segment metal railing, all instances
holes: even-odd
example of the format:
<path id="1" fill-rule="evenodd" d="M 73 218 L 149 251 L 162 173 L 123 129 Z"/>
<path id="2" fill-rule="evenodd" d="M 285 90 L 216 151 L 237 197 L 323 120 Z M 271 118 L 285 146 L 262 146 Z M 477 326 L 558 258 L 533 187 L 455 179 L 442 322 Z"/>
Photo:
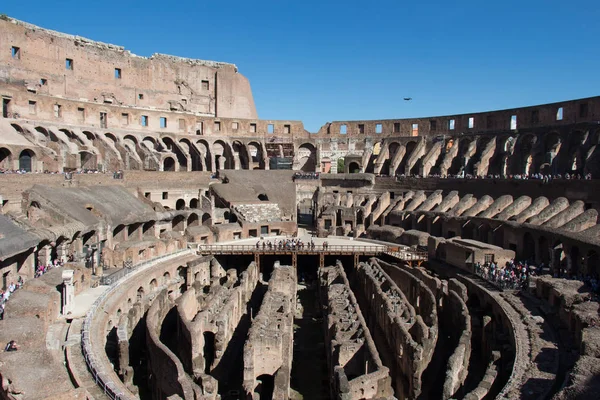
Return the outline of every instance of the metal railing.
<path id="1" fill-rule="evenodd" d="M 152 266 L 175 258 L 185 254 L 192 254 L 191 249 L 180 249 L 175 251 L 137 264 L 131 268 L 124 269 L 105 278 L 110 278 L 110 288 L 100 295 L 87 313 L 82 326 L 81 335 L 81 345 L 82 353 L 89 371 L 95 382 L 103 391 L 106 396 L 113 400 L 135 400 L 136 396 L 127 391 L 123 391 L 123 384 L 117 385 L 104 369 L 101 362 L 97 358 L 92 347 L 90 331 L 93 317 L 103 302 L 110 297 L 125 277 L 133 273 L 140 272 Z"/>
<path id="2" fill-rule="evenodd" d="M 111 285 L 115 282 L 139 268 L 150 263 L 155 263 L 178 254 L 188 251 L 188 249 L 182 249 L 148 260 L 142 262 L 130 267 L 125 267 L 109 275 L 101 277 L 100 282 L 101 285 Z"/>
<path id="3" fill-rule="evenodd" d="M 370 245 L 315 245 L 314 248 L 306 244 L 303 246 L 292 246 L 278 245 L 266 246 L 246 245 L 198 245 L 197 251 L 203 253 L 226 252 L 262 253 L 285 252 L 305 253 L 328 252 L 366 252 L 381 253 L 385 251 L 386 246 Z"/>
<path id="4" fill-rule="evenodd" d="M 351 253 L 388 254 L 400 259 L 409 261 L 416 260 L 427 260 L 429 253 L 408 248 L 391 247 L 383 245 L 329 245 L 325 246 L 321 244 L 312 247 L 307 244 L 303 246 L 285 246 L 273 245 L 269 248 L 268 246 L 263 247 L 262 244 L 257 247 L 256 245 L 210 245 L 196 244 L 193 248 L 201 254 L 232 254 L 236 253 L 255 254 L 291 253 L 302 254 L 312 254 Z"/>

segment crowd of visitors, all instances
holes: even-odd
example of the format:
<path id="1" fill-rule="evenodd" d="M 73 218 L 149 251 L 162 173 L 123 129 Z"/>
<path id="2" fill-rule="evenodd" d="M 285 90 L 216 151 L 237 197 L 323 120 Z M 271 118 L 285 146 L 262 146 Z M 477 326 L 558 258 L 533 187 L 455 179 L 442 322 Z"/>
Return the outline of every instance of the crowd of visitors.
<path id="1" fill-rule="evenodd" d="M 256 249 L 258 250 L 262 249 L 263 250 L 313 250 L 317 247 L 312 239 L 308 242 L 304 242 L 300 239 L 282 239 L 273 241 L 267 240 L 261 241 L 259 240 L 256 244 Z M 328 250 L 328 244 L 325 240 L 322 245 L 323 250 Z"/>
<path id="2" fill-rule="evenodd" d="M 19 289 L 23 287 L 24 281 L 20 275 L 16 284 L 12 282 L 7 286 L 6 290 L 0 290 L 0 320 L 2 320 L 5 306 L 10 297 L 12 293 Z M 41 263 L 36 267 L 35 274 L 35 278 L 37 278 L 54 268 L 63 266 L 63 262 L 56 259 L 46 265 Z M 69 261 L 73 261 L 73 257 L 71 254 L 69 257 Z"/>
<path id="3" fill-rule="evenodd" d="M 316 179 L 320 179 L 320 173 L 318 172 L 297 172 L 293 174 L 293 180 L 301 179 L 304 180 Z"/>
<path id="4" fill-rule="evenodd" d="M 396 176 L 397 179 L 414 178 L 428 178 L 451 179 L 495 179 L 518 180 L 538 180 L 544 183 L 549 183 L 555 180 L 591 180 L 592 178 L 591 172 L 584 175 L 572 173 L 572 174 L 567 173 L 563 175 L 561 174 L 548 174 L 536 173 L 534 174 L 517 174 L 511 175 L 489 174 L 485 176 L 480 176 L 469 174 L 442 175 L 440 174 L 431 174 L 425 177 L 418 175 L 406 175 L 402 174 Z"/>
<path id="5" fill-rule="evenodd" d="M 526 262 L 515 262 L 514 259 L 506 262 L 504 266 L 498 264 L 494 262 L 484 263 L 483 265 L 480 263 L 476 263 L 474 267 L 476 274 L 504 289 L 516 290 L 525 287 L 528 281 L 529 277 L 536 274 L 536 268 L 530 265 Z"/>
<path id="6" fill-rule="evenodd" d="M 60 175 L 64 175 L 69 179 L 75 174 L 112 174 L 115 179 L 123 179 L 123 172 L 120 170 L 112 172 L 106 171 L 100 171 L 96 169 L 80 169 L 72 171 L 64 171 L 62 172 L 45 170 L 41 171 L 38 170 L 34 171 L 29 171 L 22 169 L 17 170 L 0 168 L 0 174 L 39 174 Z"/>
<path id="7" fill-rule="evenodd" d="M 4 312 L 5 306 L 9 299 L 12 294 L 23 286 L 23 279 L 19 276 L 17 283 L 12 282 L 7 286 L 5 290 L 0 290 L 0 320 L 2 320 Z"/>

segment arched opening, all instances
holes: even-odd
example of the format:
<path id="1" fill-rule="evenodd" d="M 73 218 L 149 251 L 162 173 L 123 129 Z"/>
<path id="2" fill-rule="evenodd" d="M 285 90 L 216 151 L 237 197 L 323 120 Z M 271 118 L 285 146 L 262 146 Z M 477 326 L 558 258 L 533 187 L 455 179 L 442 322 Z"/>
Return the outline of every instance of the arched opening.
<path id="1" fill-rule="evenodd" d="M 178 199 L 176 202 L 176 210 L 181 210 L 185 209 L 186 204 L 184 199 Z"/>
<path id="2" fill-rule="evenodd" d="M 572 248 L 571 246 L 569 257 L 570 255 L 570 275 L 573 276 L 578 276 L 579 274 L 581 259 L 579 248 L 577 246 L 573 246 Z"/>
<path id="3" fill-rule="evenodd" d="M 118 225 L 113 231 L 113 239 L 115 239 L 121 241 L 125 240 L 124 234 L 125 230 L 125 225 L 121 224 L 122 225 Z"/>
<path id="4" fill-rule="evenodd" d="M 188 268 L 183 266 L 179 266 L 177 269 L 177 276 L 183 281 L 184 285 L 187 285 L 187 276 Z"/>
<path id="5" fill-rule="evenodd" d="M 191 143 L 188 139 L 183 139 L 179 141 L 179 145 L 187 150 L 191 160 L 191 171 L 203 171 L 202 162 L 202 155 L 198 148 Z"/>
<path id="6" fill-rule="evenodd" d="M 257 142 L 250 142 L 247 146 L 248 151 L 251 159 L 253 169 L 264 169 L 265 167 L 264 158 L 261 144 Z"/>
<path id="7" fill-rule="evenodd" d="M 539 255 L 539 261 L 547 266 L 549 266 L 550 262 L 550 250 L 548 240 L 544 237 L 546 236 L 541 236 L 538 240 L 538 246 L 540 254 Z"/>
<path id="8" fill-rule="evenodd" d="M 211 373 L 212 365 L 215 359 L 215 334 L 209 331 L 203 332 L 204 344 L 203 348 L 204 364 L 204 371 L 207 375 Z"/>
<path id="9" fill-rule="evenodd" d="M 492 235 L 493 245 L 498 246 L 504 248 L 504 231 L 503 226 L 499 226 L 499 227 L 493 229 Z"/>
<path id="10" fill-rule="evenodd" d="M 174 217 L 172 221 L 172 230 L 175 231 L 180 232 L 184 231 L 185 218 L 181 215 L 177 215 L 179 216 Z"/>
<path id="11" fill-rule="evenodd" d="M 163 161 L 163 171 L 168 171 L 172 172 L 175 171 L 175 162 L 173 158 L 171 157 L 166 157 Z"/>
<path id="12" fill-rule="evenodd" d="M 401 162 L 400 163 L 397 170 L 397 174 L 407 174 L 406 168 L 411 155 L 416 147 L 417 143 L 416 141 L 411 141 L 406 144 L 406 150 Z"/>
<path id="13" fill-rule="evenodd" d="M 305 172 L 316 172 L 316 148 L 312 144 L 308 143 L 304 143 L 298 148 L 298 152 L 297 156 L 299 161 L 298 164 L 298 169 Z"/>
<path id="14" fill-rule="evenodd" d="M 144 223 L 143 228 L 143 232 L 142 230 L 143 235 L 149 234 L 150 235 L 154 235 L 154 231 L 153 229 L 155 225 L 155 221 L 147 221 L 149 222 Z"/>
<path id="15" fill-rule="evenodd" d="M 248 153 L 246 148 L 241 142 L 236 140 L 232 144 L 234 155 L 237 155 L 239 160 L 240 165 L 240 169 L 249 169 L 249 162 Z"/>
<path id="16" fill-rule="evenodd" d="M 150 289 L 153 291 L 155 291 L 158 287 L 158 283 L 156 279 L 152 279 L 149 284 Z"/>
<path id="17" fill-rule="evenodd" d="M 273 399 L 274 385 L 274 375 L 264 374 L 257 377 L 257 385 L 253 393 L 259 394 L 259 400 L 269 400 Z"/>
<path id="18" fill-rule="evenodd" d="M 179 165 L 178 170 L 187 170 L 187 158 L 185 154 L 181 150 L 179 146 L 169 137 L 162 137 L 161 139 L 165 144 L 167 148 L 170 152 L 174 153 L 176 158 Z"/>
<path id="19" fill-rule="evenodd" d="M 11 165 L 12 157 L 12 153 L 6 148 L 0 148 L 0 170 L 7 170 L 12 169 L 12 163 Z"/>
<path id="20" fill-rule="evenodd" d="M 360 167 L 358 163 L 356 162 L 351 162 L 350 164 L 349 162 L 348 171 L 350 173 L 359 173 L 360 171 Z"/>
<path id="21" fill-rule="evenodd" d="M 81 151 L 80 154 L 80 161 L 81 169 L 84 169 L 93 170 L 97 169 L 96 155 L 86 151 Z"/>
<path id="22" fill-rule="evenodd" d="M 203 159 L 206 166 L 206 170 L 209 171 L 213 171 L 214 173 L 214 166 L 212 166 L 211 157 L 208 143 L 204 140 L 200 140 L 196 141 L 196 147 L 197 147 L 200 154 Z"/>
<path id="23" fill-rule="evenodd" d="M 560 241 L 556 241 L 552 247 L 552 270 L 557 271 L 562 275 L 567 270 L 566 261 L 566 256 L 563 248 L 563 244 Z"/>
<path id="24" fill-rule="evenodd" d="M 269 201 L 267 194 L 263 193 L 262 193 L 258 195 L 258 199 L 262 201 Z"/>
<path id="25" fill-rule="evenodd" d="M 199 219 L 197 214 L 196 214 L 193 213 L 188 216 L 187 225 L 189 227 L 195 226 L 199 225 Z"/>
<path id="26" fill-rule="evenodd" d="M 485 223 L 483 223 L 479 228 L 478 236 L 478 240 L 484 243 L 489 243 L 491 242 L 490 237 L 491 228 L 489 224 Z"/>
<path id="27" fill-rule="evenodd" d="M 168 271 L 163 274 L 163 284 L 167 285 L 169 283 L 170 279 L 170 274 Z"/>
<path id="28" fill-rule="evenodd" d="M 144 294 L 144 289 L 143 287 L 139 287 L 137 291 L 137 301 L 141 301 L 143 299 L 145 292 Z"/>
<path id="29" fill-rule="evenodd" d="M 600 268 L 599 257 L 597 252 L 593 250 L 592 250 L 588 252 L 586 262 L 586 273 L 590 275 L 597 277 L 595 278 L 597 279 L 600 272 Z"/>
<path id="30" fill-rule="evenodd" d="M 209 213 L 204 213 L 202 216 L 202 225 L 211 225 L 211 217 Z"/>
<path id="31" fill-rule="evenodd" d="M 189 207 L 193 209 L 197 209 L 199 204 L 199 200 L 196 198 L 192 198 L 190 201 Z"/>
<path id="32" fill-rule="evenodd" d="M 526 232 L 523 237 L 523 242 L 522 255 L 524 259 L 525 260 L 529 262 L 534 262 L 536 258 L 535 255 L 535 242 L 532 236 L 529 232 Z"/>
<path id="33" fill-rule="evenodd" d="M 32 170 L 33 163 L 34 159 L 34 155 L 33 151 L 26 149 L 21 152 L 19 156 L 19 170 L 23 170 L 27 172 L 31 172 Z"/>

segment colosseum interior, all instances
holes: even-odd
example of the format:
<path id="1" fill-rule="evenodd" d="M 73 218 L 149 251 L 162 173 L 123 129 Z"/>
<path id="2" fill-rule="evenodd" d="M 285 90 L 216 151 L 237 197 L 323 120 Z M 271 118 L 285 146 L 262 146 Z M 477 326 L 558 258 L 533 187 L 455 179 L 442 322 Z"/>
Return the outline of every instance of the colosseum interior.
<path id="1" fill-rule="evenodd" d="M 0 97 L 0 265 L 2 276 L 0 342 L 15 342 L 18 350 L 0 352 L 1 399 L 232 399 L 466 399 L 600 399 L 600 338 L 598 292 L 600 265 L 600 96 L 500 111 L 409 119 L 334 121 L 311 133 L 299 121 L 259 120 L 248 80 L 231 64 L 155 54 L 145 59 L 121 47 L 44 29 L 7 17 L 0 18 Z"/>

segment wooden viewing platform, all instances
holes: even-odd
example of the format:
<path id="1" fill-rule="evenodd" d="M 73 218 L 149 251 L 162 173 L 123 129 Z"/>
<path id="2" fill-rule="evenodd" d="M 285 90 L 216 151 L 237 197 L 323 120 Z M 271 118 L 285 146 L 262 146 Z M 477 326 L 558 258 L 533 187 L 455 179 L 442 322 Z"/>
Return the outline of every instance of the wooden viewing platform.
<path id="1" fill-rule="evenodd" d="M 271 255 L 288 255 L 292 256 L 292 263 L 296 266 L 297 256 L 319 256 L 321 266 L 324 265 L 324 256 L 354 256 L 356 261 L 361 256 L 375 256 L 386 254 L 399 260 L 407 262 L 410 266 L 420 266 L 422 262 L 427 261 L 428 257 L 428 252 L 420 251 L 407 247 L 397 247 L 373 244 L 371 245 L 316 245 L 312 248 L 305 244 L 304 247 L 277 246 L 265 247 L 253 245 L 207 245 L 196 243 L 189 243 L 188 247 L 194 250 L 200 255 L 253 255 L 258 264 L 260 261 L 260 256 Z"/>

